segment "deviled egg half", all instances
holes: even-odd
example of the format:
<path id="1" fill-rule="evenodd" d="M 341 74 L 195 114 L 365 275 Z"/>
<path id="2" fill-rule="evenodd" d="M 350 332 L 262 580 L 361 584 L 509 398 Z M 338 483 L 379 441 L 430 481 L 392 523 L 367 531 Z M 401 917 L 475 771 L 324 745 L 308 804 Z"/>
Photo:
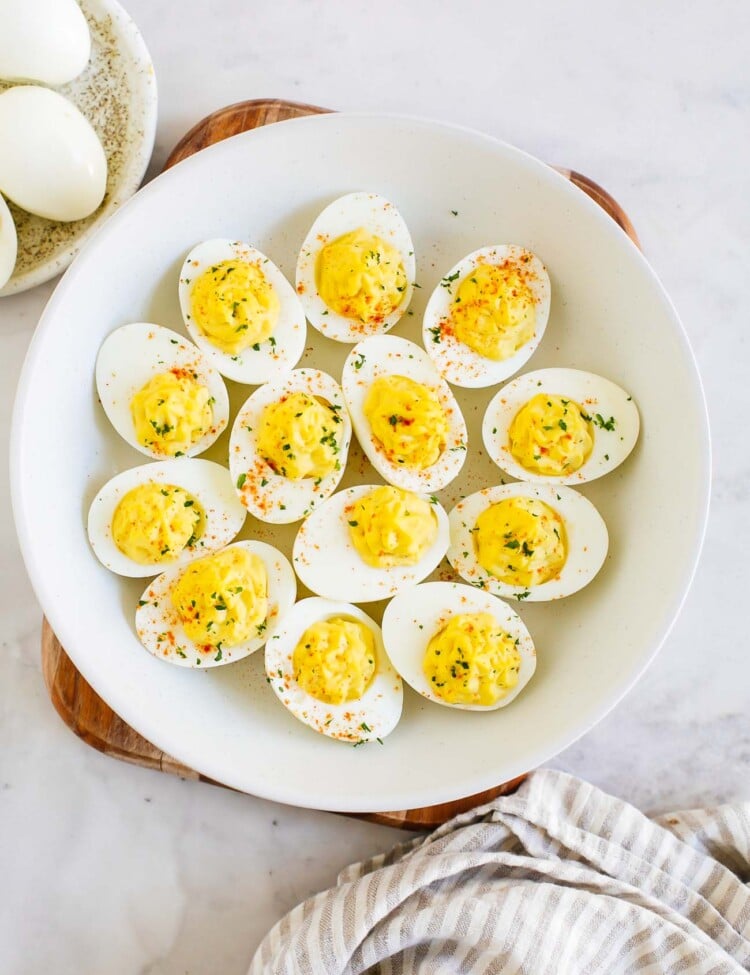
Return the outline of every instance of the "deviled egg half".
<path id="1" fill-rule="evenodd" d="M 608 532 L 602 517 L 590 501 L 571 488 L 560 485 L 533 485 L 520 482 L 487 488 L 462 499 L 449 514 L 451 544 L 447 554 L 448 560 L 458 574 L 468 582 L 500 597 L 513 597 L 519 600 L 542 601 L 565 597 L 581 589 L 593 579 L 603 565 L 608 549 Z"/>
<path id="2" fill-rule="evenodd" d="M 88 536 L 95 554 L 105 567 L 120 575 L 131 577 L 155 576 L 167 566 L 183 565 L 197 557 L 219 549 L 231 542 L 241 529 L 247 513 L 236 494 L 229 471 L 221 465 L 203 459 L 181 458 L 143 465 L 120 473 L 106 483 L 93 499 L 88 516 Z"/>
<path id="3" fill-rule="evenodd" d="M 151 323 L 131 323 L 117 329 L 109 335 L 100 348 L 96 364 L 96 383 L 98 395 L 108 418 L 120 436 L 141 453 L 154 458 L 192 456 L 202 453 L 215 441 L 227 425 L 229 414 L 227 390 L 221 377 L 197 347 L 174 331 Z"/>
<path id="4" fill-rule="evenodd" d="M 342 376 L 342 388 L 358 440 L 369 460 L 383 479 L 397 487 L 425 494 L 442 489 L 456 477 L 464 463 L 467 451 L 467 430 L 460 408 L 452 392 L 422 348 L 404 338 L 393 336 L 373 336 L 357 344 L 346 359 Z"/>
<path id="5" fill-rule="evenodd" d="M 388 331 L 401 319 L 411 300 L 415 277 L 414 249 L 408 229 L 400 213 L 391 202 L 373 193 L 357 192 L 343 196 L 326 207 L 314 222 L 302 246 L 297 262 L 296 287 L 308 320 L 322 334 L 339 342 L 354 343 L 367 336 Z"/>
<path id="6" fill-rule="evenodd" d="M 403 697 L 402 682 L 386 655 L 380 627 L 359 608 L 348 603 L 314 597 L 298 601 L 266 644 L 265 659 L 267 680 L 282 703 L 295 717 L 320 734 L 355 744 L 384 739 L 396 726 L 401 716 Z"/>
<path id="7" fill-rule="evenodd" d="M 517 372 L 533 354 L 542 339 L 549 318 L 551 289 L 546 267 L 533 253 L 517 245 L 500 244 L 484 247 L 468 255 L 451 268 L 441 280 L 429 299 L 423 321 L 423 340 L 425 348 L 441 374 L 449 382 L 460 387 L 477 388 L 495 385 Z"/>
<path id="8" fill-rule="evenodd" d="M 531 483 L 577 484 L 603 476 L 623 462 L 635 446 L 639 432 L 639 413 L 630 395 L 614 383 L 598 375 L 576 369 L 550 368 L 524 374 L 503 387 L 488 404 L 483 421 L 482 434 L 487 453 L 497 466 L 512 476 Z"/>
<path id="9" fill-rule="evenodd" d="M 412 688 L 429 700 L 445 706 L 478 711 L 494 710 L 508 705 L 528 683 L 536 668 L 536 655 L 533 642 L 519 615 L 498 597 L 468 585 L 446 582 L 427 582 L 403 591 L 387 605 L 383 619 L 383 634 L 386 650 L 399 674 Z"/>
<path id="10" fill-rule="evenodd" d="M 136 614 L 136 631 L 141 642 L 154 656 L 176 665 L 190 668 L 219 666 L 240 660 L 262 647 L 292 607 L 296 597 L 296 580 L 290 564 L 283 554 L 270 545 L 257 541 L 240 541 L 182 566 L 170 568 L 153 580 L 141 597 Z"/>
<path id="11" fill-rule="evenodd" d="M 338 492 L 323 503 L 301 525 L 294 543 L 293 566 L 299 578 L 310 590 L 324 597 L 361 603 L 387 598 L 427 577 L 441 561 L 449 545 L 448 517 L 436 498 L 427 498 L 391 485 L 361 485 Z"/>
<path id="12" fill-rule="evenodd" d="M 315 369 L 298 369 L 257 389 L 247 400 L 238 413 L 231 433 L 229 463 L 233 481 L 243 504 L 253 515 L 263 521 L 278 524 L 292 523 L 308 515 L 314 507 L 334 492 L 344 472 L 351 438 L 351 423 L 340 387 L 330 375 Z"/>
<path id="13" fill-rule="evenodd" d="M 217 370 L 228 378 L 243 384 L 259 384 L 279 377 L 294 367 L 304 351 L 306 336 L 305 314 L 294 289 L 276 265 L 262 253 L 247 243 L 218 238 L 202 242 L 192 249 L 185 259 L 179 278 L 179 299 L 184 322 L 191 336 Z"/>

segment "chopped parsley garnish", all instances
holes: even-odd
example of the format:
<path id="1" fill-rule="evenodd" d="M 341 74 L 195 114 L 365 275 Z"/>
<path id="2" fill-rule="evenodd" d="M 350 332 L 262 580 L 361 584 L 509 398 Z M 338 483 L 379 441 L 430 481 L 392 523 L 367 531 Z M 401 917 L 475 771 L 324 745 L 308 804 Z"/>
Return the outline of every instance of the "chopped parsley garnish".
<path id="1" fill-rule="evenodd" d="M 615 419 L 612 415 L 608 420 L 604 419 L 600 413 L 596 413 L 594 419 L 594 423 L 602 429 L 609 431 L 614 431 L 616 422 Z"/>
<path id="2" fill-rule="evenodd" d="M 238 489 L 242 489 L 242 488 L 246 481 L 247 477 L 247 473 L 243 473 L 238 476 L 237 480 L 236 485 Z"/>

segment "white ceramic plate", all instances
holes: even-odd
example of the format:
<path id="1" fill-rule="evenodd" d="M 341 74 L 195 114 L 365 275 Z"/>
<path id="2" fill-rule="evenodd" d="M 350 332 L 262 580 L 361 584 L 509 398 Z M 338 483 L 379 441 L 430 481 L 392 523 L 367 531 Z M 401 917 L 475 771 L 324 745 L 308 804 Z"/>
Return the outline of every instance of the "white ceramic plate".
<path id="1" fill-rule="evenodd" d="M 0 296 L 22 292 L 45 282 L 67 268 L 85 241 L 122 203 L 135 193 L 145 174 L 153 149 L 157 116 L 156 82 L 151 58 L 137 26 L 116 0 L 78 0 L 90 27 L 92 45 L 89 65 L 81 75 L 67 84 L 54 88 L 75 104 L 94 127 L 105 150 L 108 166 L 106 195 L 100 207 L 86 219 L 67 223 L 51 221 L 32 215 L 10 204 L 18 235 L 18 255 L 13 275 L 0 291 Z M 0 92 L 13 84 L 0 82 Z"/>
<path id="2" fill-rule="evenodd" d="M 709 494 L 710 447 L 704 400 L 691 351 L 677 315 L 645 259 L 606 214 L 556 172 L 519 151 L 475 132 L 426 121 L 368 115 L 326 115 L 281 123 L 221 142 L 156 179 L 109 221 L 67 274 L 50 301 L 32 343 L 20 382 L 13 427 L 12 468 L 14 510 L 26 564 L 43 609 L 77 667 L 103 698 L 148 740 L 209 777 L 250 793 L 306 806 L 355 811 L 399 809 L 436 803 L 483 790 L 546 761 L 597 722 L 633 684 L 669 632 L 691 581 L 703 534 Z M 200 240 L 220 236 L 251 240 L 292 278 L 298 249 L 315 215 L 332 199 L 362 187 L 383 194 L 399 207 L 414 237 L 420 289 L 395 333 L 419 340 L 423 306 L 445 268 L 484 243 L 513 240 L 537 253 L 550 271 L 553 305 L 547 332 L 528 368 L 565 365 L 602 374 L 631 391 L 643 416 L 641 440 L 625 464 L 603 479 L 581 487 L 607 521 L 611 540 L 607 562 L 591 586 L 564 601 L 518 607 L 538 649 L 538 669 L 514 705 L 492 713 L 466 713 L 432 705 L 407 690 L 402 721 L 386 742 L 355 749 L 317 735 L 289 716 L 266 683 L 260 654 L 213 672 L 182 671 L 152 657 L 137 641 L 132 615 L 143 585 L 108 574 L 88 547 L 84 515 L 98 488 L 116 472 L 143 460 L 113 432 L 94 396 L 94 362 L 106 334 L 127 321 L 146 320 L 181 329 L 177 279 L 185 253 Z M 456 391 L 468 422 L 471 458 L 458 479 L 438 496 L 445 507 L 500 478 L 482 448 L 480 426 L 491 389 Z M 339 375 L 349 346 L 338 346 L 309 329 L 307 353 L 300 362 Z M 272 541 L 289 555 L 297 526 L 264 525 L 249 517 L 241 536 Z M 342 486 L 379 481 L 358 450 L 353 450 Z M 226 433 L 206 456 L 226 461 Z M 248 392 L 229 383 L 232 408 L 236 410 Z M 383 604 L 368 604 L 367 612 L 379 619 Z"/>

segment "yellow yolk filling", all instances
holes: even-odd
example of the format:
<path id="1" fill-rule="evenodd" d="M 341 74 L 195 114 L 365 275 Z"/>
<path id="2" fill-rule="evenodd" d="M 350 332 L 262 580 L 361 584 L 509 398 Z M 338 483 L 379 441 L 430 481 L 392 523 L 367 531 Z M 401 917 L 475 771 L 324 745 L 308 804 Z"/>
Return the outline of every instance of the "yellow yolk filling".
<path id="1" fill-rule="evenodd" d="M 115 509 L 111 525 L 112 539 L 119 550 L 129 558 L 141 565 L 173 562 L 186 547 L 192 547 L 202 535 L 204 524 L 204 512 L 196 499 L 180 487 L 149 482 L 135 487 L 124 495 Z"/>
<path id="2" fill-rule="evenodd" d="M 373 567 L 383 568 L 416 565 L 436 539 L 438 527 L 436 516 L 430 503 L 411 492 L 390 486 L 381 486 L 366 494 L 345 510 L 352 544 L 364 562 Z"/>
<path id="3" fill-rule="evenodd" d="M 317 256 L 316 271 L 316 285 L 321 298 L 328 308 L 345 318 L 369 324 L 382 322 L 400 305 L 406 292 L 406 276 L 400 253 L 396 248 L 361 227 L 325 245 Z"/>
<path id="4" fill-rule="evenodd" d="M 304 632 L 296 646 L 293 655 L 293 666 L 295 679 L 301 688 L 317 700 L 334 705 L 361 699 L 375 674 L 375 645 L 372 631 L 361 622 L 341 617 L 333 617 L 314 623 Z"/>
<path id="5" fill-rule="evenodd" d="M 341 465 L 336 455 L 341 451 L 336 429 L 342 421 L 335 408 L 304 392 L 295 392 L 288 395 L 281 400 L 266 406 L 262 415 L 257 440 L 258 452 L 278 474 L 293 480 L 309 477 L 318 478 L 325 477 Z"/>
<path id="6" fill-rule="evenodd" d="M 226 260 L 205 270 L 194 282 L 190 296 L 192 320 L 210 343 L 223 352 L 234 355 L 271 337 L 278 322 L 280 310 L 280 302 L 275 289 L 265 276 L 259 263 L 236 260 Z"/>
<path id="7" fill-rule="evenodd" d="M 434 390 L 405 376 L 390 375 L 377 378 L 369 388 L 363 406 L 364 413 L 371 426 L 373 436 L 379 443 L 389 461 L 411 469 L 420 470 L 430 467 L 436 462 L 445 448 L 449 430 L 448 419 Z"/>
<path id="8" fill-rule="evenodd" d="M 539 393 L 532 398 L 518 411 L 509 428 L 509 448 L 512 456 L 526 470 L 540 475 L 563 476 L 573 473 L 582 467 L 590 455 L 593 447 L 593 428 L 591 419 L 577 402 L 558 395 Z"/>
<path id="9" fill-rule="evenodd" d="M 534 296 L 526 280 L 527 272 L 513 264 L 502 265 L 480 264 L 460 282 L 450 309 L 450 317 L 456 338 L 482 356 L 497 361 L 505 360 L 513 355 L 534 336 L 536 317 Z"/>
<path id="10" fill-rule="evenodd" d="M 428 644 L 423 663 L 424 673 L 436 695 L 450 704 L 493 706 L 518 684 L 521 657 L 515 640 L 500 628 L 498 621 L 490 613 L 468 613 L 454 615 L 443 628 L 435 634 Z"/>
<path id="11" fill-rule="evenodd" d="M 566 561 L 567 551 L 564 521 L 555 510 L 541 500 L 522 497 L 510 497 L 490 506 L 481 513 L 476 522 L 473 538 L 478 562 L 486 571 L 507 584 L 525 588 L 540 585 L 558 576 Z"/>
<path id="12" fill-rule="evenodd" d="M 169 456 L 176 456 L 184 453 L 205 436 L 213 424 L 213 401 L 208 388 L 191 375 L 179 368 L 153 376 L 133 397 L 130 406 L 137 441 L 157 453 Z"/>
<path id="13" fill-rule="evenodd" d="M 200 559 L 190 564 L 177 581 L 171 592 L 171 601 L 179 616 L 186 634 L 197 645 L 221 648 L 236 646 L 261 633 L 265 628 L 268 609 L 267 590 L 267 575 L 263 561 L 256 555 L 241 548 L 228 548 L 221 552 Z"/>

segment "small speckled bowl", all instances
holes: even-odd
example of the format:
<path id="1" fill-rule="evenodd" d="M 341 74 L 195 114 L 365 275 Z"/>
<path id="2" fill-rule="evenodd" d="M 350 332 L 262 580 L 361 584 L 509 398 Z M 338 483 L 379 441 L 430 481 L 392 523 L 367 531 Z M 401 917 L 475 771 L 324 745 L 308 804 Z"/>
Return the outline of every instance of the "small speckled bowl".
<path id="1" fill-rule="evenodd" d="M 0 297 L 24 291 L 43 283 L 65 270 L 93 231 L 137 190 L 146 171 L 154 145 L 157 114 L 157 91 L 152 61 L 137 26 L 116 0 L 80 0 L 91 31 L 92 51 L 88 68 L 73 81 L 55 89 L 75 103 L 96 130 L 106 153 L 108 165 L 107 189 L 102 203 L 94 213 L 82 220 L 66 223 L 51 221 L 28 213 L 9 203 L 18 234 L 18 256 L 14 273 L 0 292 Z M 0 92 L 13 85 L 0 81 Z"/>

